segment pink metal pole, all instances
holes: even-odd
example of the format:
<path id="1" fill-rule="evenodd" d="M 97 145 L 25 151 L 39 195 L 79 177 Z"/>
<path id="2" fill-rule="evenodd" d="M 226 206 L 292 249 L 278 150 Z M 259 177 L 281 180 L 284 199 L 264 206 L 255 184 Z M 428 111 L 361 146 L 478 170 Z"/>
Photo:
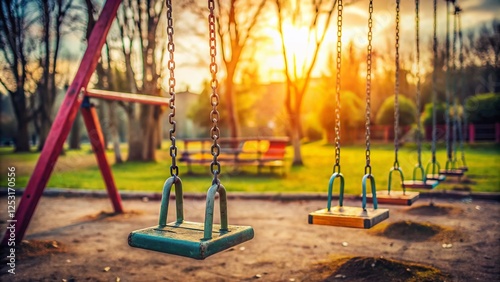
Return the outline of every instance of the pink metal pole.
<path id="1" fill-rule="evenodd" d="M 96 111 L 94 105 L 89 107 L 84 107 L 81 109 L 84 122 L 86 126 L 90 141 L 98 163 L 102 175 L 106 185 L 108 195 L 112 203 L 115 213 L 123 213 L 123 209 L 120 196 L 116 187 L 111 170 L 106 157 L 105 152 L 104 139 L 101 128 Z"/>
<path id="2" fill-rule="evenodd" d="M 24 192 L 13 220 L 15 224 L 15 242 L 19 243 L 23 238 L 33 215 L 39 200 L 48 181 L 76 116 L 78 110 L 81 103 L 80 93 L 82 89 L 86 87 L 90 78 L 94 71 L 101 55 L 101 50 L 103 46 L 110 27 L 116 16 L 117 10 L 122 0 L 107 0 L 103 8 L 100 16 L 96 24 L 93 29 L 88 41 L 88 45 L 74 79 L 66 94 L 49 133 L 45 144 L 32 175 Z M 3 238 L 2 243 L 3 246 L 7 245 L 11 234 L 8 231 Z"/>
<path id="3" fill-rule="evenodd" d="M 495 126 L 495 141 L 496 143 L 500 143 L 500 123 L 496 123 Z"/>
<path id="4" fill-rule="evenodd" d="M 472 124 L 469 124 L 469 142 L 470 144 L 474 144 L 475 142 L 475 128 L 474 124 L 470 123 Z"/>

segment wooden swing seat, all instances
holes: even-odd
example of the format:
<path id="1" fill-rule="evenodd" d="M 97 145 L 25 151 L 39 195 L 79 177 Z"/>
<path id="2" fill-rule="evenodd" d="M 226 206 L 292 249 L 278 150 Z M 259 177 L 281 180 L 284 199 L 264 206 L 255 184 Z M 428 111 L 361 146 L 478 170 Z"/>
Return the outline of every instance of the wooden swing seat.
<path id="1" fill-rule="evenodd" d="M 328 211 L 326 208 L 310 213 L 308 219 L 309 224 L 326 225 L 344 227 L 359 228 L 368 229 L 389 217 L 389 209 L 364 209 L 360 207 L 355 207 L 337 206 L 332 208 Z"/>
<path id="2" fill-rule="evenodd" d="M 426 180 L 425 182 L 421 180 L 407 180 L 403 181 L 403 186 L 404 188 L 415 189 L 434 189 L 439 183 L 439 181 L 437 180 Z"/>
<path id="3" fill-rule="evenodd" d="M 404 194 L 403 191 L 392 191 L 388 194 L 388 190 L 383 190 L 381 191 L 377 191 L 377 201 L 379 204 L 400 205 L 406 205 L 410 206 L 413 203 L 419 199 L 419 192 L 414 192 L 406 191 Z M 371 203 L 373 200 L 371 195 L 367 195 L 367 201 Z"/>
<path id="4" fill-rule="evenodd" d="M 447 176 L 451 176 L 460 177 L 464 175 L 464 171 L 460 169 L 441 169 L 439 173 Z"/>
<path id="5" fill-rule="evenodd" d="M 445 180 L 446 180 L 446 175 L 439 173 L 441 174 L 427 174 L 426 177 L 427 181 L 434 180 L 439 181 L 437 182 L 441 182 Z"/>
<path id="6" fill-rule="evenodd" d="M 237 226 L 229 225 L 227 231 L 220 231 L 220 224 L 213 224 L 212 239 L 204 240 L 204 224 L 193 222 L 185 221 L 181 223 L 174 222 L 170 223 L 165 226 L 156 226 L 134 231 L 129 234 L 128 240 L 129 246 L 140 248 L 202 260 L 209 256 L 232 247 L 236 245 L 252 239 L 254 236 L 254 231 L 252 227 L 248 226 Z"/>

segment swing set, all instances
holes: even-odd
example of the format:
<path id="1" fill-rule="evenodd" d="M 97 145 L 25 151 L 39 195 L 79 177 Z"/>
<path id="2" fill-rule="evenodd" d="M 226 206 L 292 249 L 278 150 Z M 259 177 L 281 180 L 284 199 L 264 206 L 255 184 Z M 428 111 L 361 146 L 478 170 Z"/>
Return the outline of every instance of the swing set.
<path id="1" fill-rule="evenodd" d="M 209 167 L 213 178 L 207 193 L 204 222 L 192 222 L 184 220 L 182 181 L 179 176 L 179 169 L 177 165 L 175 88 L 174 31 L 171 0 L 166 0 L 167 20 L 169 87 L 169 98 L 87 89 L 87 85 L 99 59 L 101 50 L 112 22 L 122 0 L 107 0 L 89 39 L 87 48 L 74 80 L 68 89 L 31 178 L 28 183 L 13 220 L 17 223 L 15 234 L 16 244 L 21 241 L 63 146 L 79 107 L 82 113 L 92 146 L 107 188 L 115 213 L 123 213 L 121 200 L 105 155 L 102 132 L 94 106 L 90 102 L 90 98 L 98 98 L 166 106 L 170 107 L 169 122 L 171 127 L 169 131 L 171 164 L 169 177 L 164 183 L 158 225 L 134 231 L 129 234 L 128 240 L 129 246 L 198 259 L 202 259 L 252 239 L 255 233 L 251 226 L 237 226 L 228 224 L 226 188 L 220 183 L 221 165 L 218 159 L 221 149 L 219 142 L 220 135 L 218 107 L 219 103 L 216 55 L 216 18 L 214 14 L 215 0 L 208 0 L 208 14 L 210 61 L 209 67 L 211 76 L 210 117 L 212 124 L 210 135 L 212 140 L 211 151 L 213 159 Z M 463 147 L 463 137 L 460 120 L 455 113 L 453 120 L 453 138 L 448 138 L 450 124 L 449 115 L 450 93 L 448 85 L 450 80 L 447 67 L 447 132 L 446 140 L 448 161 L 445 169 L 441 170 L 436 158 L 436 115 L 437 93 L 436 79 L 437 59 L 437 37 L 436 33 L 437 11 L 437 0 L 434 0 L 434 14 L 433 47 L 434 63 L 432 101 L 432 158 L 424 170 L 421 158 L 422 147 L 420 117 L 420 73 L 418 68 L 416 97 L 417 109 L 417 163 L 413 171 L 413 179 L 405 181 L 398 160 L 399 132 L 399 22 L 400 0 L 396 0 L 396 53 L 394 149 L 395 161 L 389 173 L 388 189 L 377 193 L 375 179 L 372 173 L 370 143 L 372 58 L 373 0 L 369 1 L 366 89 L 365 128 L 365 160 L 364 175 L 361 180 L 362 192 L 362 202 L 360 207 L 343 206 L 345 178 L 341 172 L 340 121 L 341 107 L 342 26 L 343 0 L 337 0 L 337 59 L 335 126 L 335 162 L 328 186 L 327 208 L 309 213 L 308 222 L 312 224 L 369 229 L 389 217 L 389 209 L 378 208 L 379 203 L 410 205 L 419 198 L 418 192 L 408 192 L 405 188 L 422 189 L 432 189 L 448 175 L 463 174 L 467 169 Z M 455 16 L 452 65 L 455 70 L 455 46 L 458 26 L 461 53 L 460 9 L 455 5 Z M 420 62 L 419 31 L 419 0 L 415 0 L 416 46 L 416 62 L 418 67 Z M 168 224 L 167 218 L 171 189 L 175 189 L 176 220 Z M 403 191 L 391 191 L 392 173 L 399 173 Z M 462 153 L 461 166 L 457 168 L 456 151 L 456 127 L 458 131 Z M 339 183 L 339 201 L 337 206 L 332 207 L 333 187 L 337 179 Z M 220 224 L 214 224 L 215 196 L 219 194 Z M 447 30 L 447 66 L 450 60 L 448 52 L 449 40 Z M 5 234 L 2 244 L 7 245 L 9 237 Z M 454 108 L 456 114 L 458 99 L 454 98 Z M 373 202 L 373 208 L 367 208 L 367 201 Z M 368 185 L 371 189 L 371 195 L 366 194 Z M 447 8 L 452 0 L 447 0 Z M 463 60 L 460 53 L 459 60 Z"/>

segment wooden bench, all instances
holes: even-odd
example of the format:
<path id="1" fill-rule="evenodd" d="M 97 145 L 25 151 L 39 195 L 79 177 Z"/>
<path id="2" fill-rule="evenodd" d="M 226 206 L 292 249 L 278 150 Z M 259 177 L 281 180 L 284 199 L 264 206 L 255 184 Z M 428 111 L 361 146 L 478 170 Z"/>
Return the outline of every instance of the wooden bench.
<path id="1" fill-rule="evenodd" d="M 218 140 L 221 147 L 221 152 L 218 158 L 221 165 L 233 166 L 233 171 L 237 171 L 240 166 L 252 166 L 257 167 L 259 175 L 263 167 L 269 167 L 272 174 L 275 168 L 283 168 L 285 164 L 286 147 L 288 143 L 288 137 L 274 137 L 270 138 L 222 138 Z M 210 139 L 183 139 L 184 148 L 179 160 L 186 163 L 188 168 L 188 173 L 192 173 L 192 164 L 207 166 L 211 164 L 213 157 L 211 154 L 211 147 L 214 142 Z"/>

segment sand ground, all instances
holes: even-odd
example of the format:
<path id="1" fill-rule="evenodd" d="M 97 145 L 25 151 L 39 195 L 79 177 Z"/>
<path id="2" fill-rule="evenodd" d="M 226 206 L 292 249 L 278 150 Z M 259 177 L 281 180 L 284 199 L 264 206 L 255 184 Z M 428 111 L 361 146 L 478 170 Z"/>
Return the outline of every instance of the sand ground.
<path id="1" fill-rule="evenodd" d="M 36 247 L 37 242 L 49 241 L 49 247 L 18 254 L 14 276 L 9 274 L 3 254 L 0 281 L 246 281 L 251 280 L 274 281 L 307 281 L 318 280 L 317 269 L 318 264 L 337 256 L 369 256 L 416 262 L 434 266 L 451 275 L 453 281 L 500 281 L 500 206 L 497 202 L 466 199 L 458 200 L 434 199 L 437 209 L 429 206 L 430 200 L 422 198 L 411 207 L 391 206 L 388 224 L 404 221 L 438 225 L 447 230 L 450 236 L 416 237 L 409 234 L 407 238 L 390 238 L 369 230 L 310 225 L 306 222 L 308 213 L 325 207 L 325 201 L 288 201 L 233 199 L 229 201 L 229 225 L 251 225 L 255 231 L 254 239 L 201 261 L 129 247 L 126 240 L 130 231 L 155 225 L 158 219 L 159 201 L 135 199 L 124 200 L 125 214 L 110 216 L 104 214 L 113 211 L 108 199 L 89 197 L 70 198 L 60 197 L 42 197 L 25 239 Z M 205 201 L 187 198 L 184 202 L 186 220 L 203 222 Z M 6 214 L 1 213 L 1 231 L 6 227 Z M 169 211 L 169 222 L 174 220 L 174 208 Z M 357 202 L 347 201 L 346 205 L 359 206 Z M 5 203 L 8 198 L 2 197 L 0 201 Z M 338 280 L 349 281 L 348 276 Z M 220 221 L 216 215 L 215 222 Z"/>

